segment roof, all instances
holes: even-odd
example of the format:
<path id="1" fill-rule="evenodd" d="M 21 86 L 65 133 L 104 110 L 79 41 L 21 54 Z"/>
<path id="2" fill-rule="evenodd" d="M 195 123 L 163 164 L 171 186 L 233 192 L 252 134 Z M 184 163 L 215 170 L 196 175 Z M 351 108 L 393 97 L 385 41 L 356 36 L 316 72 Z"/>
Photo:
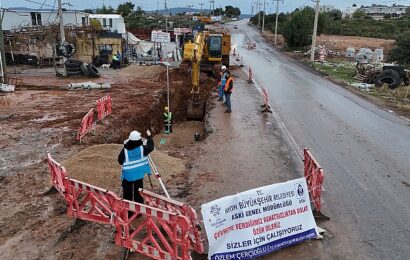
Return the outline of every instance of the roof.
<path id="1" fill-rule="evenodd" d="M 1 10 L 5 9 L 4 10 L 13 12 L 26 13 L 34 12 L 39 13 L 45 13 L 58 12 L 58 10 L 56 9 L 34 9 L 22 7 L 13 7 L 11 8 L 0 8 Z M 63 13 L 85 13 L 84 11 L 74 10 L 67 10 L 63 9 Z"/>
<path id="2" fill-rule="evenodd" d="M 119 18 L 123 19 L 124 18 L 120 15 L 116 14 L 90 14 L 89 16 L 90 18 L 99 19 L 108 18 L 119 19 Z"/>

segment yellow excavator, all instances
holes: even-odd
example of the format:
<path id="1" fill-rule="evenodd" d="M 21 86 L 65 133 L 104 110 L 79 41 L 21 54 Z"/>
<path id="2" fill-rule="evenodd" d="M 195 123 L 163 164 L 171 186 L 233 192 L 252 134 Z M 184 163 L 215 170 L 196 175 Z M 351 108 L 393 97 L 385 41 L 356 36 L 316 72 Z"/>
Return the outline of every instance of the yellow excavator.
<path id="1" fill-rule="evenodd" d="M 229 58 L 231 46 L 231 40 L 229 32 L 212 33 L 208 31 L 205 32 L 197 32 L 194 37 L 193 41 L 188 42 L 184 44 L 184 49 L 183 62 L 191 64 L 190 65 L 192 80 L 192 90 L 191 92 L 192 96 L 190 101 L 189 99 L 187 115 L 188 119 L 195 120 L 201 120 L 204 118 L 206 106 L 206 101 L 200 94 L 200 70 L 209 72 L 211 75 L 215 76 L 222 64 L 229 67 Z"/>

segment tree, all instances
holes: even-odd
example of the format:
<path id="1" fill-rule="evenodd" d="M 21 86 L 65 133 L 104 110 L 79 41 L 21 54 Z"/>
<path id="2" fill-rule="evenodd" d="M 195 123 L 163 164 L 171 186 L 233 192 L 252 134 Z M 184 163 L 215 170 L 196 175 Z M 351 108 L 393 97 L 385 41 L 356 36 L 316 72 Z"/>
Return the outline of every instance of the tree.
<path id="1" fill-rule="evenodd" d="M 142 8 L 143 7 L 138 6 L 136 11 L 135 12 L 135 16 L 143 16 L 145 12 Z"/>
<path id="2" fill-rule="evenodd" d="M 352 16 L 355 19 L 359 19 L 366 18 L 367 15 L 366 14 L 363 10 L 359 9 L 355 11 Z"/>
<path id="3" fill-rule="evenodd" d="M 388 59 L 391 63 L 396 61 L 403 65 L 405 65 L 410 66 L 410 32 L 407 32 L 400 35 L 396 38 L 396 45 L 390 52 Z"/>
<path id="4" fill-rule="evenodd" d="M 386 14 L 382 17 L 385 19 L 389 19 L 393 16 L 390 14 Z"/>
<path id="5" fill-rule="evenodd" d="M 222 15 L 224 15 L 225 12 L 224 11 L 222 8 L 217 8 L 214 10 L 214 14 L 217 16 Z"/>
<path id="6" fill-rule="evenodd" d="M 288 47 L 294 48 L 308 46 L 311 42 L 311 36 L 313 32 L 314 19 L 315 15 L 315 10 L 309 7 L 305 7 L 304 9 L 292 12 L 290 19 L 284 23 L 280 30 L 286 41 Z M 320 14 L 318 22 L 318 33 L 319 35 L 324 31 L 326 23 L 327 17 L 325 14 Z"/>
<path id="7" fill-rule="evenodd" d="M 339 10 L 334 10 L 330 11 L 326 13 L 329 18 L 330 19 L 336 21 L 341 20 L 342 18 L 342 12 Z"/>
<path id="8" fill-rule="evenodd" d="M 240 15 L 241 13 L 240 9 L 236 7 L 231 6 L 229 5 L 230 6 L 225 6 L 225 15 L 229 17 L 236 17 Z"/>
<path id="9" fill-rule="evenodd" d="M 111 6 L 105 7 L 107 6 L 103 5 L 102 8 L 97 8 L 96 13 L 99 14 L 114 14 L 114 10 Z"/>
<path id="10" fill-rule="evenodd" d="M 87 13 L 92 14 L 93 12 L 93 10 L 91 9 L 84 9 L 84 12 Z"/>
<path id="11" fill-rule="evenodd" d="M 406 11 L 405 16 L 409 16 L 410 18 L 410 7 L 409 7 L 405 9 L 407 10 Z"/>
<path id="12" fill-rule="evenodd" d="M 129 16 L 132 12 L 134 8 L 135 5 L 131 2 L 126 2 L 122 4 L 121 4 L 118 5 L 117 9 L 117 13 L 122 15 L 124 17 Z"/>

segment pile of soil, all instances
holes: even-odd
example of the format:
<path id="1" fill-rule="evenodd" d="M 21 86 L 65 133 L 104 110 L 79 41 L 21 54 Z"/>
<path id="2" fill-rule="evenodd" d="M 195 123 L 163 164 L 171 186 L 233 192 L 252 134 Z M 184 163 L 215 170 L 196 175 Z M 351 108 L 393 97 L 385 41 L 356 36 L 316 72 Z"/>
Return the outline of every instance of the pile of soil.
<path id="1" fill-rule="evenodd" d="M 348 36 L 326 35 L 320 35 L 317 39 L 317 45 L 324 45 L 328 48 L 334 51 L 339 51 L 344 52 L 349 47 L 353 47 L 357 50 L 361 48 L 369 48 L 373 50 L 379 48 L 384 48 L 385 53 L 389 52 L 394 45 L 395 41 L 394 40 L 384 39 L 372 38 L 353 36 Z"/>
<path id="2" fill-rule="evenodd" d="M 120 182 L 121 167 L 117 162 L 118 155 L 123 147 L 123 144 L 104 144 L 91 146 L 76 154 L 67 160 L 62 162 L 62 165 L 67 168 L 68 175 L 72 178 L 88 183 L 101 188 L 113 191 L 119 195 L 121 180 Z M 175 177 L 180 175 L 186 170 L 184 165 L 181 160 L 167 155 L 157 150 L 156 150 L 151 153 L 151 157 L 161 175 L 162 179 L 165 184 L 172 180 Z M 160 194 L 162 194 L 158 182 L 155 177 L 151 177 L 154 186 L 154 190 Z M 144 184 L 145 188 L 150 189 L 149 179 L 145 177 Z"/>

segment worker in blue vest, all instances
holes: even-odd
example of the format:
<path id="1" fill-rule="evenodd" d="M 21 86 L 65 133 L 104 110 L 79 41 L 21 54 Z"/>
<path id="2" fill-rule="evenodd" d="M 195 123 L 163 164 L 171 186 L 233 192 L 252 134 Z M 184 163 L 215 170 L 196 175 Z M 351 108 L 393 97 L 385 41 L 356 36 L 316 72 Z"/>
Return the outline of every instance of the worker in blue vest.
<path id="1" fill-rule="evenodd" d="M 226 83 L 226 79 L 227 75 L 226 76 L 227 67 L 223 65 L 222 67 L 221 65 L 221 73 L 220 71 L 221 79 L 220 78 L 221 85 L 219 87 L 219 96 L 218 101 L 224 101 L 224 87 Z"/>
<path id="2" fill-rule="evenodd" d="M 151 175 L 151 170 L 149 165 L 148 156 L 154 149 L 154 142 L 151 135 L 151 131 L 147 130 L 147 142 L 144 146 L 141 134 L 137 131 L 132 131 L 129 136 L 129 137 L 124 143 L 124 147 L 121 151 L 118 157 L 118 161 L 122 166 L 122 174 L 121 176 L 123 192 L 123 199 L 129 200 L 140 203 L 145 203 L 138 191 L 139 188 L 143 189 L 143 181 L 146 174 Z"/>

